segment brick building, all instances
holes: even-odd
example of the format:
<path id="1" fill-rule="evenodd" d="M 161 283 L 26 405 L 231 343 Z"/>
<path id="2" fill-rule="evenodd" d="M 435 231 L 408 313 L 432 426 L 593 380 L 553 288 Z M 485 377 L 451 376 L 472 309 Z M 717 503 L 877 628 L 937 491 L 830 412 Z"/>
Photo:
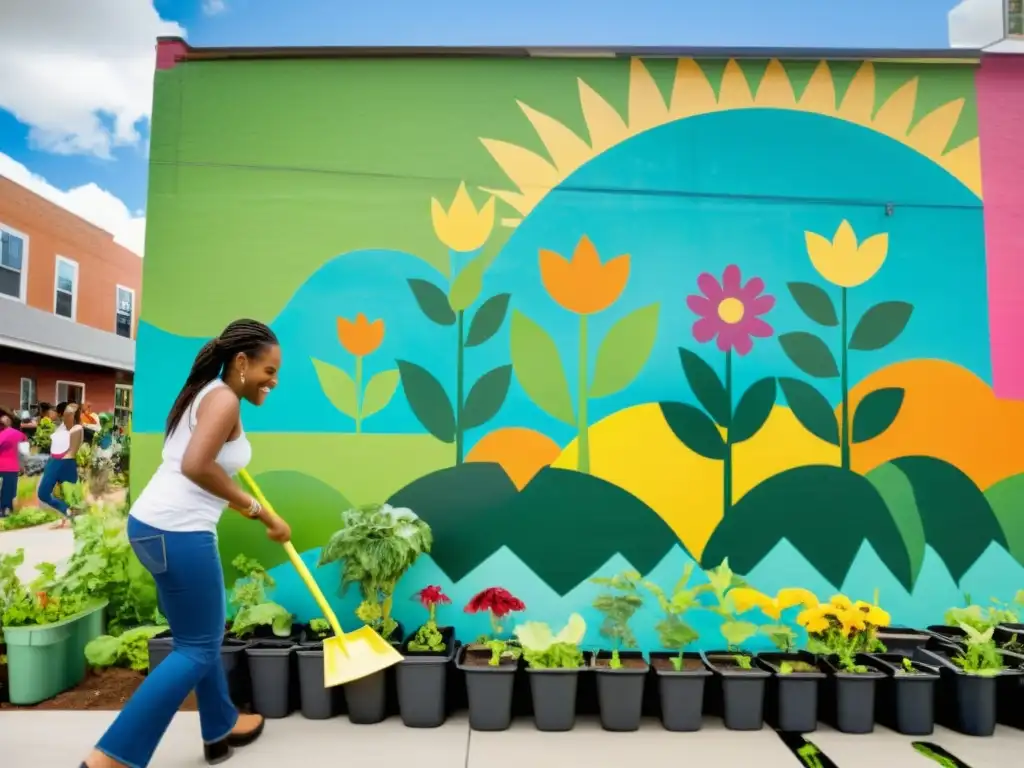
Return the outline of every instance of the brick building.
<path id="1" fill-rule="evenodd" d="M 139 316 L 142 258 L 115 242 L 112 235 L 10 180 L 0 176 L 0 406 L 25 410 L 40 402 L 89 402 L 94 411 L 113 411 L 122 422 L 131 411 L 137 320 Z"/>

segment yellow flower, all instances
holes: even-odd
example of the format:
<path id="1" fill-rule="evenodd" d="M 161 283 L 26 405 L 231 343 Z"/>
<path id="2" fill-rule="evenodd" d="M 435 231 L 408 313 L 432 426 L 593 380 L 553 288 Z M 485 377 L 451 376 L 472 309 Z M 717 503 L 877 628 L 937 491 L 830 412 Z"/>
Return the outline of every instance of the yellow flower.
<path id="1" fill-rule="evenodd" d="M 844 611 L 837 617 L 845 633 L 849 635 L 854 632 L 866 629 L 866 615 L 859 610 L 852 608 L 852 609 Z"/>
<path id="2" fill-rule="evenodd" d="M 843 220 L 831 241 L 827 238 L 809 231 L 804 232 L 808 254 L 813 266 L 828 281 L 838 286 L 849 288 L 863 284 L 877 273 L 886 259 L 888 246 L 888 235 L 884 233 L 877 234 L 868 238 L 859 244 L 853 229 L 847 220 Z"/>
<path id="3" fill-rule="evenodd" d="M 803 588 L 784 588 L 779 591 L 774 600 L 780 611 L 802 604 L 805 608 L 812 608 L 819 605 L 819 600 L 811 591 Z"/>
<path id="4" fill-rule="evenodd" d="M 626 285 L 630 272 L 630 255 L 622 254 L 602 263 L 594 245 L 585 234 L 578 243 L 570 260 L 550 250 L 540 249 L 540 270 L 543 285 L 551 297 L 563 308 L 581 315 L 590 315 L 608 308 L 620 297 Z"/>
<path id="5" fill-rule="evenodd" d="M 446 211 L 440 201 L 435 198 L 431 199 L 431 212 L 434 231 L 439 240 L 455 252 L 472 252 L 482 247 L 489 237 L 494 226 L 495 214 L 495 205 L 493 196 L 489 198 L 478 211 L 469 195 L 464 182 L 459 187 L 450 208 Z"/>
<path id="6" fill-rule="evenodd" d="M 839 609 L 842 611 L 847 611 L 853 608 L 853 604 L 848 598 L 840 594 L 830 597 L 829 605 Z"/>
<path id="7" fill-rule="evenodd" d="M 878 606 L 868 603 L 859 600 L 854 607 L 863 614 L 867 623 L 877 627 L 885 627 L 889 625 L 891 618 L 887 612 Z"/>
<path id="8" fill-rule="evenodd" d="M 828 606 L 822 605 L 812 607 L 808 607 L 796 617 L 796 623 L 800 626 L 804 627 L 808 633 L 816 633 L 823 632 L 829 628 L 830 624 L 827 611 Z"/>
<path id="9" fill-rule="evenodd" d="M 752 588 L 740 587 L 732 590 L 728 593 L 730 598 L 737 613 L 744 613 L 756 607 L 772 618 L 778 619 L 778 613 L 775 609 L 774 601 L 768 596 Z"/>

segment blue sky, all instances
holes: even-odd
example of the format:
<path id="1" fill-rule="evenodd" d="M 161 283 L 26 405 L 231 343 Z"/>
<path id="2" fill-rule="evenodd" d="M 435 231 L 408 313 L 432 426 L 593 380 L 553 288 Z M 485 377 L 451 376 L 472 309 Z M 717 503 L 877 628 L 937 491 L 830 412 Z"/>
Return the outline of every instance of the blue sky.
<path id="1" fill-rule="evenodd" d="M 36 189 L 140 247 L 146 194 L 146 167 L 153 36 L 181 31 L 192 45 L 625 45 L 682 45 L 735 47 L 944 48 L 948 43 L 947 13 L 959 0 L 633 0 L 628 3 L 570 0 L 523 0 L 509 4 L 461 0 L 354 2 L 345 0 L 116 0 L 53 0 L 47 3 L 15 3 L 0 30 L 0 71 L 18 71 L 17 83 L 0 83 L 0 173 Z M 65 6 L 65 13 L 54 13 L 54 6 Z"/>

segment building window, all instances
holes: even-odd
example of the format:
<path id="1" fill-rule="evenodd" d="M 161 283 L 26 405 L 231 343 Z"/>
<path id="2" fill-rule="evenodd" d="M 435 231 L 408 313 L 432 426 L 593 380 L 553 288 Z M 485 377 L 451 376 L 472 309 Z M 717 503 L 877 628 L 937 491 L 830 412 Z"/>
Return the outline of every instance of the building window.
<path id="1" fill-rule="evenodd" d="M 134 314 L 134 303 L 135 293 L 133 289 L 119 285 L 116 288 L 116 312 L 115 331 L 117 335 L 131 339 L 132 333 Z"/>
<path id="2" fill-rule="evenodd" d="M 19 411 L 30 411 L 32 407 L 36 402 L 36 383 L 34 379 L 21 377 L 20 383 Z"/>
<path id="3" fill-rule="evenodd" d="M 0 296 L 25 301 L 27 269 L 27 238 L 23 235 L 0 224 Z"/>
<path id="4" fill-rule="evenodd" d="M 121 385 L 115 385 L 115 396 L 114 419 L 115 426 L 122 428 L 126 428 L 129 422 L 132 411 L 132 405 L 133 389 L 131 385 Z"/>
<path id="5" fill-rule="evenodd" d="M 84 403 L 85 395 L 85 383 L 59 380 L 56 383 L 56 390 L 55 394 L 57 403 L 63 402 L 80 404 Z"/>
<path id="6" fill-rule="evenodd" d="M 54 311 L 56 315 L 74 320 L 76 316 L 77 304 L 78 262 L 62 256 L 56 256 Z"/>

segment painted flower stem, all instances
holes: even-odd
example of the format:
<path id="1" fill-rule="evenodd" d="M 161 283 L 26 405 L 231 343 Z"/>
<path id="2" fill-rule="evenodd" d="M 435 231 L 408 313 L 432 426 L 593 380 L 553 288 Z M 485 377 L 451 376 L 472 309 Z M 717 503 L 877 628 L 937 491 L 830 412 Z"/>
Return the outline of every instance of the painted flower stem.
<path id="1" fill-rule="evenodd" d="M 578 459 L 577 468 L 579 472 L 589 473 L 590 469 L 588 413 L 588 323 L 586 314 L 580 314 L 579 362 L 579 379 L 578 432 Z"/>
<path id="2" fill-rule="evenodd" d="M 841 291 L 841 379 L 840 383 L 842 392 L 841 409 L 840 447 L 841 451 L 841 466 L 845 469 L 851 469 L 851 459 L 849 403 L 848 366 L 848 335 L 847 288 L 843 287 Z"/>
<path id="3" fill-rule="evenodd" d="M 464 437 L 462 425 L 463 419 L 465 365 L 464 364 L 465 349 L 464 328 L 464 311 L 460 310 L 457 314 L 457 368 L 456 372 L 457 382 L 455 409 L 456 431 L 455 429 L 456 465 L 462 465 L 464 456 Z"/>
<path id="4" fill-rule="evenodd" d="M 355 430 L 356 434 L 361 433 L 364 392 L 363 391 L 363 355 L 355 355 L 355 378 L 356 400 Z"/>
<path id="5" fill-rule="evenodd" d="M 729 515 L 733 502 L 733 454 L 732 431 L 733 404 L 732 389 L 732 349 L 725 351 L 725 388 L 729 422 L 726 429 L 725 448 L 725 455 L 723 463 L 723 514 Z"/>

